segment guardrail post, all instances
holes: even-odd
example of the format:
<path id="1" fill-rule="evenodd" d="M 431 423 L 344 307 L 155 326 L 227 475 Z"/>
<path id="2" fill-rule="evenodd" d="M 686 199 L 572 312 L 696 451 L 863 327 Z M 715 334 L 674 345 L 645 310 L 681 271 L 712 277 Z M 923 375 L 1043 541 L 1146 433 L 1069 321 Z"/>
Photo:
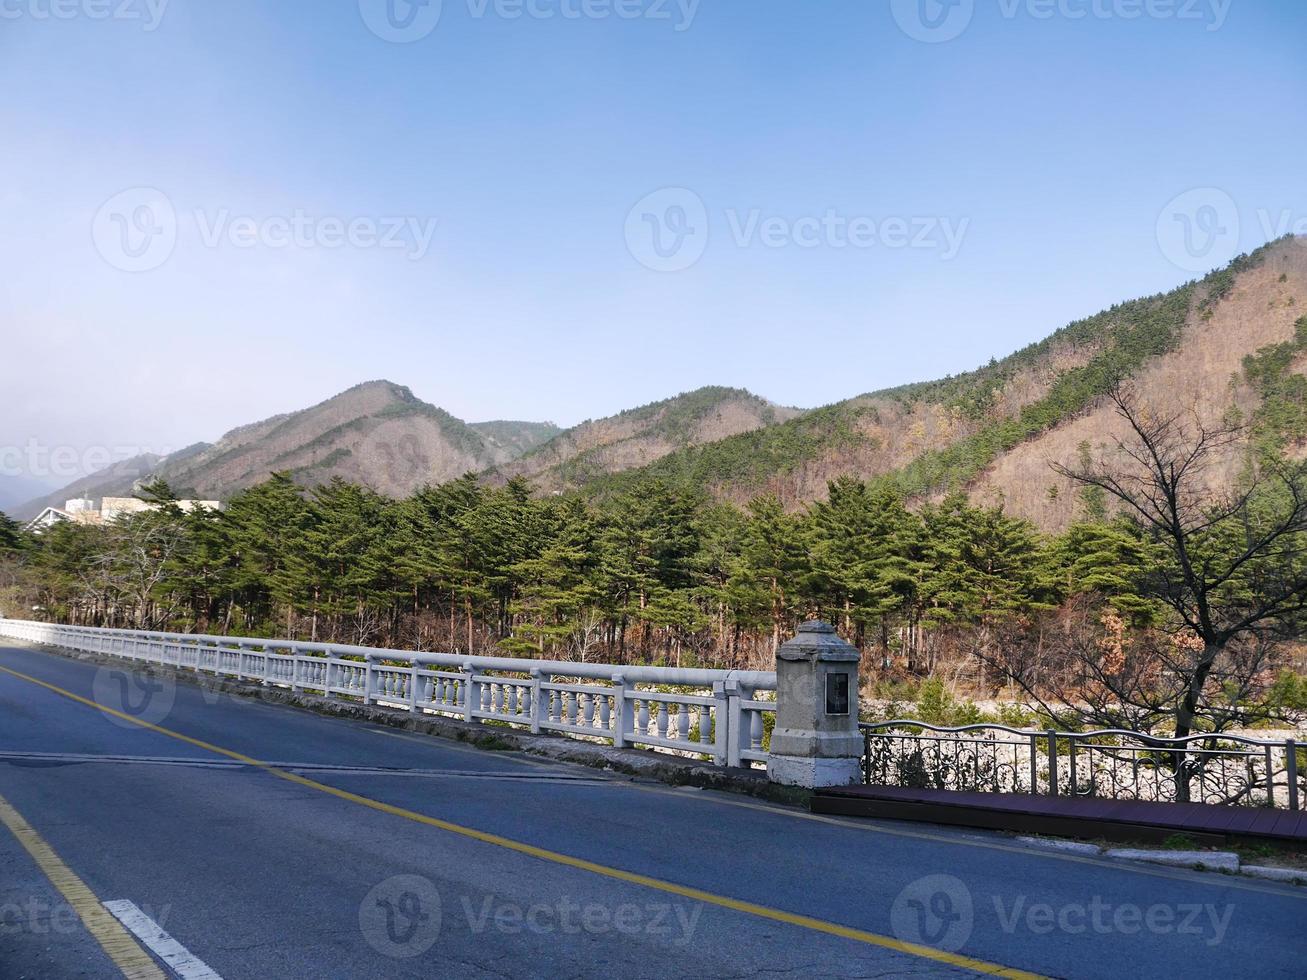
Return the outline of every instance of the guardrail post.
<path id="1" fill-rule="evenodd" d="M 474 681 L 475 669 L 472 660 L 466 660 L 463 665 L 464 675 L 464 720 L 471 723 L 474 719 L 474 711 L 480 708 L 480 685 Z"/>
<path id="2" fill-rule="evenodd" d="M 737 768 L 743 764 L 741 753 L 746 736 L 742 708 L 740 703 L 742 694 L 738 680 L 733 680 L 722 681 L 724 695 L 726 699 L 726 723 L 725 727 L 726 743 L 726 765 Z"/>
<path id="3" fill-rule="evenodd" d="M 370 657 L 365 657 L 365 673 L 364 696 L 363 700 L 365 705 L 370 705 L 374 703 L 374 682 L 375 682 L 373 662 Z"/>
<path id="4" fill-rule="evenodd" d="M 612 686 L 614 702 L 613 733 L 613 744 L 615 748 L 625 748 L 629 744 L 630 722 L 629 724 L 630 706 L 627 699 L 630 688 L 623 674 L 615 674 L 612 678 Z"/>
<path id="5" fill-rule="evenodd" d="M 718 681 L 713 683 L 713 695 L 715 702 L 712 713 L 714 729 L 713 735 L 714 763 L 718 765 L 728 765 L 729 749 L 728 740 L 730 707 L 726 686 L 727 682 Z"/>

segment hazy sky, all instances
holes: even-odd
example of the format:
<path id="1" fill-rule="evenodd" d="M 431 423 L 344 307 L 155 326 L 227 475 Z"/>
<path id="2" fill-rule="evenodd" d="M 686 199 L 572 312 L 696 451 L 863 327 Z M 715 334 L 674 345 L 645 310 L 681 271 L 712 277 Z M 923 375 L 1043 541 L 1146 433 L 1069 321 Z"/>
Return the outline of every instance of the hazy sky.
<path id="1" fill-rule="evenodd" d="M 743 386 L 781 403 L 812 406 L 892 384 L 966 370 L 1124 298 L 1170 288 L 1281 232 L 1307 229 L 1307 3 L 1288 0 L 436 0 L 418 7 L 398 0 L 0 0 L 0 243 L 5 409 L 0 419 L 0 468 L 49 480 L 48 453 L 177 448 L 243 423 L 310 404 L 362 380 L 387 377 L 465 419 L 530 418 L 570 424 L 710 383 Z"/>

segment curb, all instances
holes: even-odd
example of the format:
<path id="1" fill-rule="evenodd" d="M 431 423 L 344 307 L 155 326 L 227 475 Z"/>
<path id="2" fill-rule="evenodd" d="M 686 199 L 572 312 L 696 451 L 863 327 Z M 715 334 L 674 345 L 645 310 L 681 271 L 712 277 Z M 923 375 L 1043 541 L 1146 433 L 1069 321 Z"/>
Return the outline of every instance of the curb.
<path id="1" fill-rule="evenodd" d="M 1233 852 L 1195 851 L 1173 851 L 1123 848 L 1105 848 L 1093 843 L 1064 839 L 1027 836 L 1017 836 L 1016 841 L 1031 847 L 1088 857 L 1101 857 L 1116 861 L 1127 861 L 1229 874 L 1234 874 L 1292 885 L 1307 886 L 1307 869 L 1284 868 L 1243 864 L 1238 854 Z"/>
<path id="2" fill-rule="evenodd" d="M 1294 869 L 1260 866 L 1243 865 L 1240 874 L 1267 880 L 1301 886 L 1307 885 L 1307 869 Z"/>
<path id="3" fill-rule="evenodd" d="M 1028 845 L 1045 849 L 1085 856 L 1099 856 L 1103 849 L 1095 844 L 1065 839 L 1018 836 L 1016 840 Z"/>
<path id="4" fill-rule="evenodd" d="M 1167 866 L 1216 871 L 1234 874 L 1240 872 L 1240 857 L 1234 852 L 1184 851 L 1158 851 L 1138 849 L 1115 848 L 1104 851 L 1103 857 L 1115 860 L 1125 860 L 1143 862 Z"/>

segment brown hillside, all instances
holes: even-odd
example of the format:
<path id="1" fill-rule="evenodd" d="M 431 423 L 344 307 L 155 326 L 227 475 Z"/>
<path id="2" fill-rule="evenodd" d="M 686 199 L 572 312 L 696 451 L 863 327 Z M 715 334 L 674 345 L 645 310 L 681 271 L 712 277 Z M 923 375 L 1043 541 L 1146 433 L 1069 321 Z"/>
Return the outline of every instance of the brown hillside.
<path id="1" fill-rule="evenodd" d="M 1277 245 L 1261 265 L 1238 275 L 1231 294 L 1213 306 L 1209 317 L 1193 309 L 1179 349 L 1152 360 L 1132 381 L 1139 398 L 1157 412 L 1192 411 L 1207 424 L 1216 423 L 1232 404 L 1249 413 L 1257 407 L 1258 396 L 1242 378 L 1242 358 L 1266 346 L 1292 340 L 1295 322 L 1307 312 L 1307 243 L 1300 239 Z M 1004 503 L 1009 511 L 1029 518 L 1045 528 L 1060 529 L 1078 516 L 1075 488 L 1052 471 L 1050 463 L 1075 464 L 1082 443 L 1087 443 L 1096 457 L 1125 435 L 1124 424 L 1111 405 L 1099 404 L 1086 413 L 1002 455 L 972 488 L 973 498 Z M 1224 479 L 1232 478 L 1240 459 L 1235 455 L 1228 459 Z"/>
<path id="2" fill-rule="evenodd" d="M 338 476 L 395 497 L 405 495 L 425 483 L 445 481 L 508 458 L 508 452 L 491 444 L 459 420 L 413 396 L 408 388 L 384 381 L 363 383 L 308 409 L 233 430 L 204 452 L 175 466 L 165 464 L 158 473 L 175 487 L 220 498 L 265 479 L 271 471 L 288 471 L 301 483 L 316 484 Z"/>
<path id="3" fill-rule="evenodd" d="M 1307 311 L 1307 240 L 1288 238 L 1273 243 L 1198 281 L 1165 293 L 1126 302 L 1065 327 L 1036 344 L 967 374 L 865 395 L 808 412 L 789 421 L 677 451 L 637 471 L 600 483 L 600 490 L 620 489 L 652 477 L 706 487 L 720 498 L 742 503 L 761 493 L 772 493 L 793 510 L 825 496 L 828 481 L 843 475 L 893 479 L 911 500 L 931 499 L 956 486 L 967 488 L 977 500 L 997 502 L 1052 529 L 1077 517 L 1077 495 L 1053 474 L 1049 461 L 1076 463 L 1082 441 L 1095 448 L 1111 441 L 1117 422 L 1101 398 L 1110 377 L 1128 378 L 1142 400 L 1160 410 L 1193 405 L 1209 421 L 1235 403 L 1246 411 L 1257 407 L 1259 397 L 1247 384 L 1232 384 L 1245 356 L 1294 337 L 1294 322 Z"/>

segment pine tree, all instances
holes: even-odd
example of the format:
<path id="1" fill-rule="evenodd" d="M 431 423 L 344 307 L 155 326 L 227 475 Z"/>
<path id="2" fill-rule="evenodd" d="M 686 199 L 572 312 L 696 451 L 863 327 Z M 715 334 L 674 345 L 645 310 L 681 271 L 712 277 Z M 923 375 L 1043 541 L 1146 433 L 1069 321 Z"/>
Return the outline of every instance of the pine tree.
<path id="1" fill-rule="evenodd" d="M 2 512 L 0 512 L 0 555 L 17 552 L 25 544 L 21 526 Z"/>
<path id="2" fill-rule="evenodd" d="M 866 631 L 874 629 L 882 652 L 882 663 L 888 663 L 890 624 L 908 604 L 916 587 L 912 557 L 920 535 L 915 519 L 909 514 L 896 488 L 884 482 L 871 486 L 852 478 L 841 478 L 829 484 L 827 501 L 814 504 L 810 511 L 811 565 L 808 587 L 827 609 L 827 615 L 841 618 L 854 643 L 861 648 Z"/>
<path id="3" fill-rule="evenodd" d="M 282 611 L 287 636 L 294 637 L 294 613 L 308 605 L 309 599 L 302 560 L 306 547 L 306 534 L 314 516 L 298 488 L 285 473 L 274 473 L 270 479 L 236 495 L 223 513 L 235 562 L 232 572 L 232 583 L 248 627 L 271 627 L 272 618 Z"/>
<path id="4" fill-rule="evenodd" d="M 748 506 L 749 515 L 737 587 L 747 597 L 751 592 L 755 599 L 764 598 L 771 632 L 771 650 L 774 655 L 781 641 L 782 635 L 800 611 L 798 589 L 810 569 L 802 520 L 787 513 L 774 496 L 763 496 L 754 499 Z"/>

